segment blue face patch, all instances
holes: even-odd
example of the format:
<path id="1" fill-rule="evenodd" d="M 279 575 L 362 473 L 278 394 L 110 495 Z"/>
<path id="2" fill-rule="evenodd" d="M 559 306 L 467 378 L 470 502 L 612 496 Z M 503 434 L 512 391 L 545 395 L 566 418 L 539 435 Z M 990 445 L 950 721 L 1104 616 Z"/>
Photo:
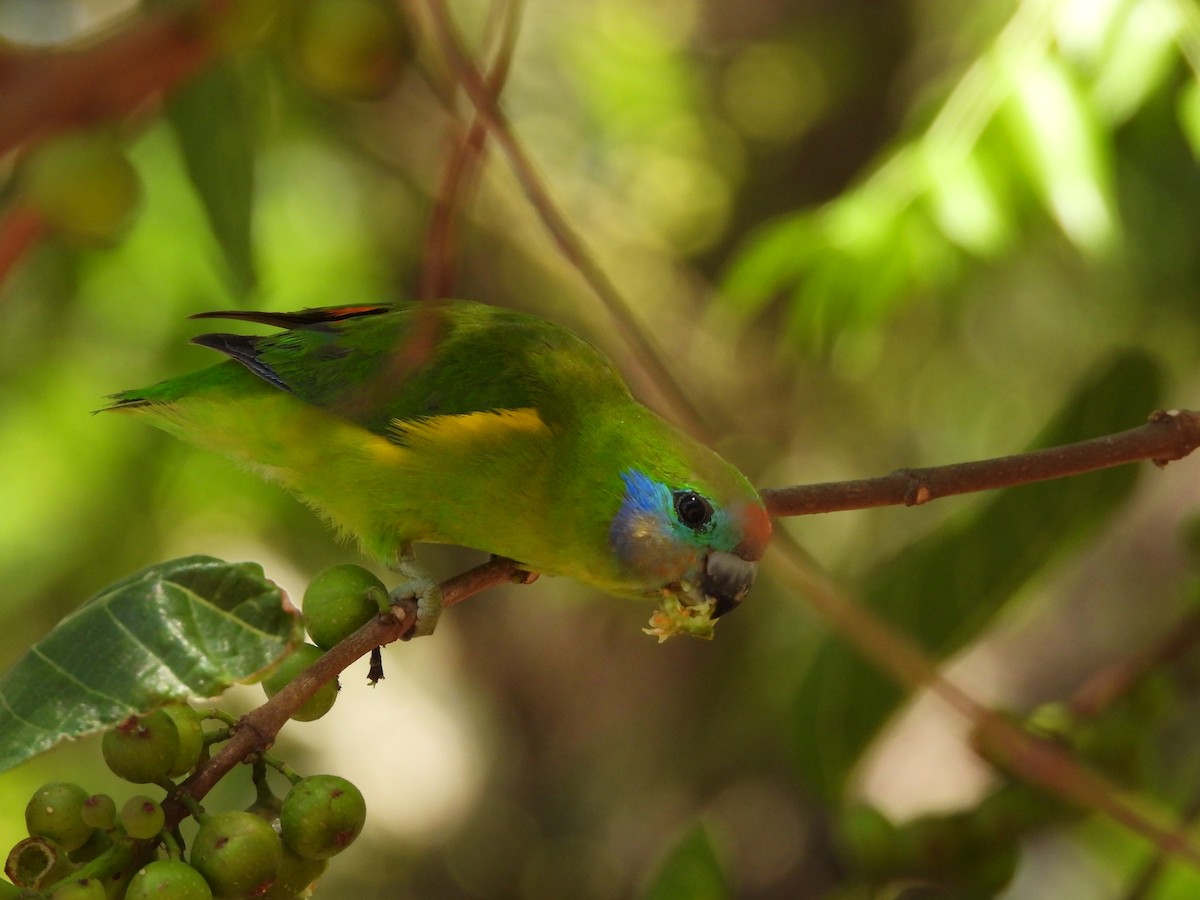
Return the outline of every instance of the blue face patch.
<path id="1" fill-rule="evenodd" d="M 618 559 L 628 567 L 639 572 L 649 569 L 666 571 L 680 564 L 681 551 L 690 556 L 686 545 L 680 546 L 672 528 L 673 515 L 671 491 L 664 485 L 635 470 L 626 470 L 619 473 L 626 487 L 620 508 L 613 520 L 610 529 L 610 543 Z"/>

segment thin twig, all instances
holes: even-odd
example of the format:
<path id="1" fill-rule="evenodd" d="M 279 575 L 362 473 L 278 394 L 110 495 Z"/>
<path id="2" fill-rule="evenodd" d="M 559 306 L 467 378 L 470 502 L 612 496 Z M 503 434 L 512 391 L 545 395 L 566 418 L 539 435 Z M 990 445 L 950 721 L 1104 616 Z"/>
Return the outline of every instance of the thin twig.
<path id="1" fill-rule="evenodd" d="M 465 131 L 456 121 L 450 126 L 454 150 L 444 169 L 435 197 L 431 220 L 426 235 L 420 292 L 419 296 L 430 299 L 452 296 L 455 279 L 455 231 L 459 213 L 474 188 L 488 135 L 487 126 L 477 111 Z M 487 79 L 488 87 L 493 97 L 498 97 L 508 77 L 519 31 L 521 0 L 500 0 L 491 7 L 496 16 L 494 26 L 500 33 L 498 48 Z"/>
<path id="2" fill-rule="evenodd" d="M 425 6 L 441 51 L 472 102 L 480 118 L 504 153 L 529 202 L 543 223 L 562 256 L 577 270 L 611 315 L 625 341 L 632 347 L 639 362 L 650 375 L 686 428 L 699 438 L 710 436 L 712 416 L 702 414 L 664 361 L 665 355 L 640 324 L 628 303 L 604 270 L 593 258 L 578 235 L 550 196 L 527 151 L 510 126 L 483 76 L 465 48 L 444 0 L 425 0 Z"/>
<path id="3" fill-rule="evenodd" d="M 1200 642 L 1200 610 L 1186 614 L 1167 634 L 1142 651 L 1101 670 L 1090 677 L 1070 696 L 1068 706 L 1074 716 L 1082 718 L 1098 716 L 1114 702 L 1129 693 L 1138 682 L 1149 674 L 1176 660 Z"/>
<path id="4" fill-rule="evenodd" d="M 1160 466 L 1186 456 L 1200 446 L 1200 414 L 1186 409 L 1154 412 L 1147 424 L 1120 433 L 1036 451 L 992 459 L 925 468 L 901 470 L 876 478 L 761 490 L 762 498 L 772 516 L 794 516 L 891 505 L 920 505 L 942 497 L 1025 484 L 1065 477 L 1133 462 L 1149 460 Z"/>

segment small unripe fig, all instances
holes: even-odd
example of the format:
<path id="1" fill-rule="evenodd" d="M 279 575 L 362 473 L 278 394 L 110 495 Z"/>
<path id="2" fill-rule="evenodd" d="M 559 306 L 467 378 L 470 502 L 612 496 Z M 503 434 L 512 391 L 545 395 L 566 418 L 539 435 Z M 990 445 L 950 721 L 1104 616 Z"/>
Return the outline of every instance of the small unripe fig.
<path id="1" fill-rule="evenodd" d="M 865 804 L 854 804 L 841 811 L 835 824 L 834 839 L 836 847 L 846 863 L 855 870 L 873 876 L 889 874 L 896 864 L 900 839 L 898 828 L 875 807 Z"/>
<path id="2" fill-rule="evenodd" d="M 96 878 L 84 878 L 63 883 L 53 889 L 47 896 L 47 900 L 106 900 L 106 892 L 102 881 Z"/>
<path id="3" fill-rule="evenodd" d="M 39 788 L 28 801 L 25 811 L 25 819 L 28 832 L 31 836 L 39 836 L 51 839 L 66 853 L 83 846 L 95 828 L 84 820 L 83 811 L 88 795 L 85 789 L 76 784 L 65 782 L 51 782 Z"/>
<path id="4" fill-rule="evenodd" d="M 4 872 L 18 887 L 37 889 L 53 884 L 70 875 L 74 868 L 64 850 L 54 840 L 41 836 L 32 836 L 17 842 L 9 852 L 5 861 Z"/>
<path id="5" fill-rule="evenodd" d="M 204 738 L 201 715 L 187 703 L 170 703 L 161 708 L 162 712 L 171 718 L 179 732 L 179 746 L 169 776 L 175 778 L 188 774 L 195 768 L 199 761 L 204 745 Z"/>
<path id="6" fill-rule="evenodd" d="M 115 825 L 116 811 L 115 802 L 112 797 L 106 794 L 93 794 L 86 799 L 81 810 L 81 816 L 86 823 L 95 828 L 107 830 Z"/>
<path id="7" fill-rule="evenodd" d="M 339 98 L 370 99 L 384 95 L 398 82 L 414 52 L 411 37 L 395 3 L 390 0 L 297 0 L 291 14 L 289 50 L 292 63 L 300 79 L 316 92 Z"/>
<path id="8" fill-rule="evenodd" d="M 241 811 L 228 811 L 215 814 L 203 822 L 192 843 L 191 863 L 205 879 L 217 900 L 239 900 L 266 892 L 274 880 L 282 859 L 282 846 L 278 836 L 269 823 L 254 814 Z"/>
<path id="9" fill-rule="evenodd" d="M 134 783 L 149 783 L 163 781 L 169 777 L 178 756 L 180 739 L 178 730 L 172 718 L 161 708 L 143 716 L 133 716 L 103 734 L 102 751 L 106 764 L 117 776 Z"/>
<path id="10" fill-rule="evenodd" d="M 293 900 L 298 897 L 305 896 L 303 892 L 315 882 L 324 872 L 328 865 L 328 861 L 323 859 L 318 860 L 302 858 L 284 844 L 282 861 L 275 882 L 267 893 L 263 896 L 263 900 Z"/>
<path id="11" fill-rule="evenodd" d="M 317 775 L 303 779 L 295 784 L 284 799 L 280 814 L 281 835 L 286 846 L 302 857 L 313 859 L 327 859 L 341 852 L 355 840 L 364 826 L 366 814 L 365 800 L 356 787 L 346 779 L 332 775 Z"/>
<path id="12" fill-rule="evenodd" d="M 179 860 L 167 859 L 151 862 L 134 874 L 129 883 L 124 900 L 213 900 L 213 893 L 203 876 L 193 867 Z"/>
<path id="13" fill-rule="evenodd" d="M 120 816 L 122 826 L 130 837 L 140 840 L 148 840 L 158 835 L 165 825 L 165 814 L 160 804 L 151 798 L 140 795 L 135 795 L 127 800 L 122 808 Z"/>
<path id="14" fill-rule="evenodd" d="M 120 236 L 130 224 L 141 199 L 141 185 L 136 171 L 125 155 L 121 144 L 113 135 L 103 132 L 75 132 L 52 137 L 31 148 L 18 164 L 15 176 L 18 193 L 23 201 L 37 210 L 53 228 L 66 236 L 88 243 L 110 243 Z"/>
<path id="15" fill-rule="evenodd" d="M 302 644 L 280 662 L 263 680 L 262 684 L 267 697 L 271 698 L 285 687 L 301 673 L 323 655 L 323 651 L 311 644 Z M 298 721 L 311 721 L 322 717 L 331 709 L 337 697 L 339 683 L 336 678 L 324 684 L 302 705 L 292 714 L 291 718 Z"/>
<path id="16" fill-rule="evenodd" d="M 379 613 L 380 607 L 376 594 L 387 598 L 387 589 L 374 574 L 359 566 L 351 564 L 338 564 L 325 569 L 316 576 L 306 589 L 303 600 L 303 612 L 307 629 L 314 644 L 328 650 Z"/>

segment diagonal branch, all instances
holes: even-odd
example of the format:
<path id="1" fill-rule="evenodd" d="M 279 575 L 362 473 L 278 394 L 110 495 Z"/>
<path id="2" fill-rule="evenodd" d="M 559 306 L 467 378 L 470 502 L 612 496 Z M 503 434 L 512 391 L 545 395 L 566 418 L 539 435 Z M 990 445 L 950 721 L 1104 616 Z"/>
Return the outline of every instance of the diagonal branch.
<path id="1" fill-rule="evenodd" d="M 390 613 L 377 616 L 327 652 L 276 695 L 241 718 L 228 741 L 208 760 L 200 764 L 195 771 L 164 804 L 168 830 L 191 813 L 180 795 L 196 800 L 201 799 L 234 767 L 271 747 L 278 733 L 297 709 L 301 706 L 324 684 L 332 680 L 353 663 L 376 648 L 403 638 L 415 623 L 415 612 L 400 606 L 393 606 Z M 530 576 L 508 559 L 494 559 L 442 582 L 443 604 L 449 606 L 502 583 L 525 583 Z"/>
<path id="2" fill-rule="evenodd" d="M 759 492 L 772 516 L 794 516 L 893 505 L 917 506 L 947 496 L 1008 487 L 1080 474 L 1148 459 L 1160 466 L 1188 455 L 1200 446 L 1200 413 L 1188 410 L 1156 411 L 1145 425 L 1119 433 L 1065 445 L 1004 457 L 918 469 L 904 469 L 876 478 L 769 489 Z"/>

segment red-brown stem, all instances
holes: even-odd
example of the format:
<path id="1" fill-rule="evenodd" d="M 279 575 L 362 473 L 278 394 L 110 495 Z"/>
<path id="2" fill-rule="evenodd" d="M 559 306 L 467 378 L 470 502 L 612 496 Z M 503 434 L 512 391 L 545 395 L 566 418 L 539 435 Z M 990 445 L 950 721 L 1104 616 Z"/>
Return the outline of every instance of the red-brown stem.
<path id="1" fill-rule="evenodd" d="M 1011 456 L 918 469 L 904 469 L 876 478 L 761 490 L 761 495 L 770 514 L 777 517 L 803 515 L 891 505 L 919 505 L 947 496 L 1007 487 L 1070 476 L 1128 463 L 1149 460 L 1161 466 L 1184 457 L 1200 446 L 1200 414 L 1186 409 L 1155 412 L 1145 425 L 1116 434 Z"/>
<path id="2" fill-rule="evenodd" d="M 530 156 L 508 123 L 484 77 L 464 47 L 459 33 L 443 0 L 425 0 L 425 5 L 439 49 L 473 104 L 478 116 L 503 152 L 526 197 L 565 260 L 576 269 L 610 314 L 622 336 L 635 353 L 638 361 L 688 430 L 697 437 L 706 438 L 712 430 L 711 417 L 701 413 L 663 360 L 665 356 L 634 315 L 631 306 L 587 249 L 545 187 Z"/>
<path id="3" fill-rule="evenodd" d="M 476 111 L 465 132 L 456 121 L 450 129 L 454 149 L 445 167 L 435 196 L 431 220 L 426 236 L 419 296 L 426 299 L 437 299 L 452 296 L 454 288 L 455 233 L 459 213 L 473 189 L 488 136 L 487 126 Z M 496 56 L 488 75 L 487 82 L 493 97 L 498 97 L 507 79 L 518 34 L 520 3 L 515 0 L 511 3 L 493 4 L 493 11 L 502 9 L 495 17 L 493 27 L 499 29 L 501 35 Z"/>

